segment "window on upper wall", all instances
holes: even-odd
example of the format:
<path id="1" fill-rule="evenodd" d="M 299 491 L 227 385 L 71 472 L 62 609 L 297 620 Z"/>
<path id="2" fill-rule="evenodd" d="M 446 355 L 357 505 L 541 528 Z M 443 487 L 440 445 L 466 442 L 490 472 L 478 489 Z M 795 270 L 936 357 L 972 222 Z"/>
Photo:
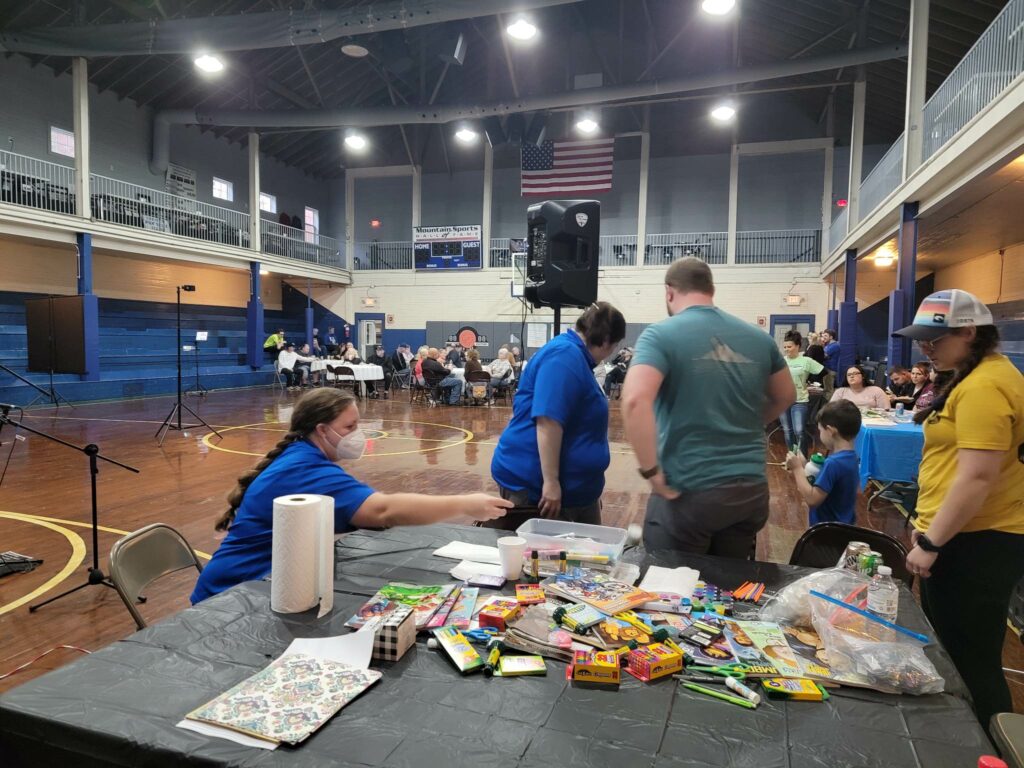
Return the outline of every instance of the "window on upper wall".
<path id="1" fill-rule="evenodd" d="M 320 229 L 319 214 L 317 209 L 306 207 L 304 219 L 305 237 L 306 242 L 315 242 Z"/>
<path id="2" fill-rule="evenodd" d="M 266 193 L 260 192 L 259 201 L 260 210 L 277 214 L 277 205 L 276 196 Z"/>
<path id="3" fill-rule="evenodd" d="M 75 156 L 75 136 L 73 132 L 54 126 L 50 126 L 50 152 L 52 153 L 74 158 Z"/>
<path id="4" fill-rule="evenodd" d="M 219 199 L 227 201 L 233 201 L 233 183 L 213 176 L 212 191 L 213 197 Z"/>

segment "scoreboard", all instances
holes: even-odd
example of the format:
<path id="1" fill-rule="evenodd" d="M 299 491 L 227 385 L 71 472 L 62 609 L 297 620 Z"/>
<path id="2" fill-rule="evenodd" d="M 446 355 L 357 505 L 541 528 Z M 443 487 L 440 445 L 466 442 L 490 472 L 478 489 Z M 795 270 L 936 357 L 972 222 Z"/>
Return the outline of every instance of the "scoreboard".
<path id="1" fill-rule="evenodd" d="M 459 226 L 414 227 L 413 236 L 414 263 L 416 270 L 430 271 L 449 270 L 470 270 L 482 268 L 481 226 L 477 225 Z"/>

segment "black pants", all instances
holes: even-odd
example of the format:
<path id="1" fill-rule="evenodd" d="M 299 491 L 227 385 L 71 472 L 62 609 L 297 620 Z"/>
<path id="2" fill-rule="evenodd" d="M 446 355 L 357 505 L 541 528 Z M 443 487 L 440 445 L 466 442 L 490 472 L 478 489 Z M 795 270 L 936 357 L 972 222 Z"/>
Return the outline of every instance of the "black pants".
<path id="1" fill-rule="evenodd" d="M 540 511 L 530 502 L 528 493 L 524 491 L 515 491 L 499 486 L 499 493 L 502 499 L 510 500 L 516 505 L 517 511 L 507 513 L 504 517 L 481 523 L 481 527 L 495 528 L 513 531 L 517 529 L 529 519 L 541 517 Z M 591 504 L 581 507 L 562 507 L 556 519 L 593 525 L 601 525 L 601 514 L 602 504 L 600 499 Z"/>
<path id="2" fill-rule="evenodd" d="M 296 381 L 302 375 L 288 368 L 281 368 L 280 371 L 281 375 L 285 377 L 287 387 L 296 386 Z"/>
<path id="3" fill-rule="evenodd" d="M 991 530 L 958 534 L 947 543 L 931 568 L 932 576 L 920 581 L 922 605 L 938 636 L 964 680 L 972 696 L 977 717 L 987 731 L 992 714 L 1012 711 L 1012 700 L 1002 668 L 1002 652 L 1006 632 L 1009 603 L 1014 588 L 1024 575 L 1024 535 Z"/>
<path id="4" fill-rule="evenodd" d="M 670 501 L 653 493 L 649 499 L 643 530 L 644 545 L 646 550 L 668 549 L 742 559 L 751 557 L 756 543 L 756 536 L 768 520 L 770 496 L 767 483 L 754 481 L 738 481 L 703 490 L 685 492 L 678 498 Z"/>

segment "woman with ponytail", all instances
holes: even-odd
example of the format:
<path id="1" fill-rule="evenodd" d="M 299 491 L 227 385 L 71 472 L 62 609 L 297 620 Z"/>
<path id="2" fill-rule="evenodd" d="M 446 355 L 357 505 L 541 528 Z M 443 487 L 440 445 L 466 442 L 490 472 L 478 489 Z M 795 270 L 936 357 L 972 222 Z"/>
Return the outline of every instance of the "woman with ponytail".
<path id="1" fill-rule="evenodd" d="M 359 427 L 359 413 L 354 396 L 335 389 L 317 389 L 302 396 L 295 405 L 289 430 L 253 469 L 243 474 L 227 497 L 228 509 L 217 521 L 214 528 L 228 533 L 201 575 L 191 598 L 193 604 L 243 581 L 265 578 L 271 569 L 273 502 L 276 497 L 304 493 L 324 495 L 334 498 L 336 534 L 360 528 L 384 528 L 403 525 L 426 525 L 462 516 L 486 522 L 502 516 L 512 503 L 482 493 L 457 496 L 433 496 L 409 493 L 379 493 L 354 478 L 335 462 L 361 458 L 367 438 Z"/>
<path id="2" fill-rule="evenodd" d="M 992 715 L 1013 710 L 1001 663 L 1010 595 L 1024 572 L 1024 377 L 998 349 L 999 336 L 989 309 L 970 293 L 956 289 L 933 293 L 922 302 L 913 324 L 895 333 L 915 340 L 937 371 L 950 374 L 937 389 L 932 404 L 915 413 L 914 420 L 924 426 L 924 446 L 919 476 L 920 492 L 907 567 L 920 576 L 922 606 L 970 690 L 978 719 L 987 730 Z"/>

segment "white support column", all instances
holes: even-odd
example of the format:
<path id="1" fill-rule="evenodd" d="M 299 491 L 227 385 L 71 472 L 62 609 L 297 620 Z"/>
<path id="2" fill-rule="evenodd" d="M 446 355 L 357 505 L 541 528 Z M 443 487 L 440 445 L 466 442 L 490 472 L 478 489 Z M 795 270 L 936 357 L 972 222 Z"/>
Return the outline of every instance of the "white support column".
<path id="1" fill-rule="evenodd" d="M 345 174 L 345 263 L 348 270 L 354 270 L 355 248 L 355 175 L 351 169 L 346 169 Z M 346 295 L 350 292 L 346 288 Z"/>
<path id="2" fill-rule="evenodd" d="M 650 149 L 650 131 L 644 131 L 641 135 L 640 164 L 640 171 L 638 191 L 638 216 L 636 254 L 636 266 L 642 266 L 645 260 L 647 225 L 646 221 L 647 217 L 649 177 Z"/>
<path id="3" fill-rule="evenodd" d="M 736 246 L 738 211 L 738 180 L 740 155 L 738 146 L 734 144 L 731 148 L 729 186 L 727 249 L 727 264 L 736 264 Z"/>
<path id="4" fill-rule="evenodd" d="M 834 147 L 830 146 L 825 148 L 825 161 L 822 206 L 821 249 L 821 262 L 825 262 L 830 254 L 829 246 L 832 217 L 833 193 L 833 181 Z"/>
<path id="5" fill-rule="evenodd" d="M 484 140 L 484 168 L 482 210 L 482 235 L 481 252 L 482 264 L 487 268 L 491 267 L 490 256 L 490 243 L 492 235 L 493 170 L 493 149 L 489 141 Z"/>
<path id="6" fill-rule="evenodd" d="M 250 249 L 257 251 L 261 250 L 260 169 L 259 151 L 260 141 L 259 133 L 249 131 L 248 136 L 248 201 L 250 218 L 249 225 Z"/>
<path id="7" fill-rule="evenodd" d="M 73 95 L 73 125 L 75 148 L 74 164 L 75 176 L 74 190 L 75 196 L 75 211 L 78 216 L 87 219 L 91 218 L 90 171 L 90 133 L 88 79 L 88 63 L 85 58 L 75 57 L 72 61 Z"/>
<path id="8" fill-rule="evenodd" d="M 412 166 L 412 226 L 417 227 L 421 225 L 421 210 L 422 188 L 422 168 L 419 166 Z"/>
<path id="9" fill-rule="evenodd" d="M 922 123 L 926 84 L 928 44 L 929 0 L 911 0 L 909 32 L 909 43 L 905 116 L 905 132 L 902 177 L 904 181 L 919 167 L 922 161 L 923 135 Z"/>
<path id="10" fill-rule="evenodd" d="M 854 83 L 849 164 L 847 230 L 846 234 L 852 231 L 859 219 L 859 199 L 862 171 L 864 136 L 864 124 L 866 97 L 866 79 L 860 78 Z"/>

